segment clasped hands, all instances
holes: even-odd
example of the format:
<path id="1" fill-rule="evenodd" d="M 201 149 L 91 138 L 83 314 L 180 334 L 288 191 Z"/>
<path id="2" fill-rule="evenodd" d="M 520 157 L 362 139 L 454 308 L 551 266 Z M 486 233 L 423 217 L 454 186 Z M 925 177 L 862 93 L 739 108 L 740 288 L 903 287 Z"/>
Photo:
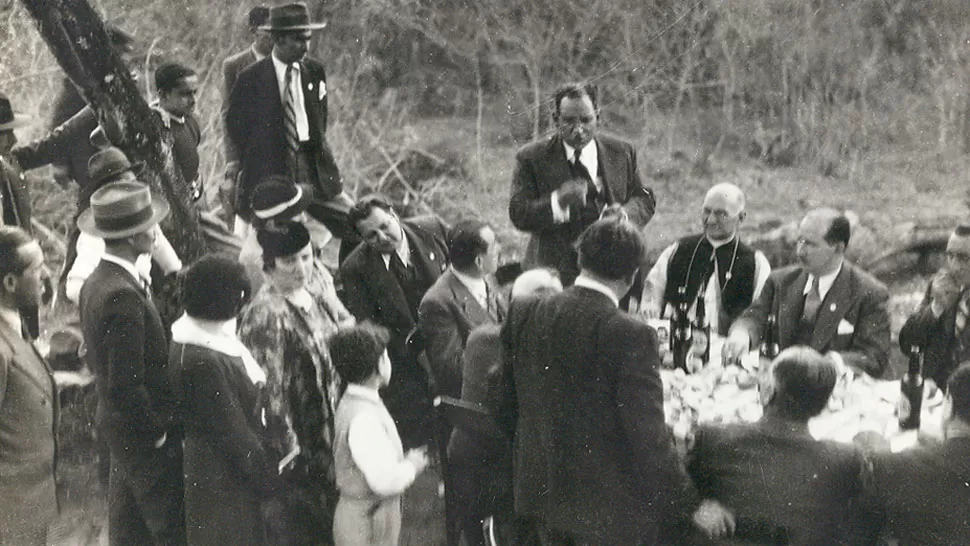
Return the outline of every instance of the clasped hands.
<path id="1" fill-rule="evenodd" d="M 704 532 L 706 536 L 712 539 L 716 539 L 733 534 L 735 529 L 735 521 L 733 513 L 715 499 L 705 499 L 694 513 L 692 518 L 694 525 Z"/>
<path id="2" fill-rule="evenodd" d="M 557 191 L 558 198 L 560 206 L 565 209 L 574 205 L 580 208 L 586 205 L 587 199 L 587 193 L 588 189 L 586 180 L 580 179 L 571 179 L 563 184 Z"/>

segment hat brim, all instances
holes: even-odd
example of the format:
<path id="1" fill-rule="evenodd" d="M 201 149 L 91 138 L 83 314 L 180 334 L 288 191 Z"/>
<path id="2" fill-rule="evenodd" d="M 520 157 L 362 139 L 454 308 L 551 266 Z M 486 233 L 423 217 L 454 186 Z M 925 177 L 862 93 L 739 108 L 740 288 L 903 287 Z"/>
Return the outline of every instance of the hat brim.
<path id="1" fill-rule="evenodd" d="M 299 31 L 308 30 L 319 30 L 326 27 L 328 23 L 322 22 L 317 23 L 311 23 L 281 27 L 275 27 L 269 24 L 261 25 L 257 27 L 260 30 L 274 32 Z"/>
<path id="2" fill-rule="evenodd" d="M 14 113 L 13 116 L 14 120 L 4 123 L 0 123 L 0 131 L 4 131 L 18 128 L 26 126 L 30 124 L 32 118 L 29 116 L 24 114 Z"/>
<path id="3" fill-rule="evenodd" d="M 89 207 L 80 215 L 77 221 L 77 225 L 80 230 L 85 233 L 108 240 L 125 238 L 146 231 L 156 225 L 168 215 L 170 211 L 170 205 L 164 198 L 152 194 L 152 203 L 153 213 L 151 217 L 140 223 L 121 230 L 104 230 L 99 228 L 95 223 L 92 209 Z"/>

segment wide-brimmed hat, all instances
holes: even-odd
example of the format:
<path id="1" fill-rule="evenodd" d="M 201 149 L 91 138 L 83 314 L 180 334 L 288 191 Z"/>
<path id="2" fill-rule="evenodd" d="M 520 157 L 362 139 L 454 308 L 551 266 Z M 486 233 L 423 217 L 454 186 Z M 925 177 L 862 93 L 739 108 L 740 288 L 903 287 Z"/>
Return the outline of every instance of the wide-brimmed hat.
<path id="1" fill-rule="evenodd" d="M 305 211 L 313 198 L 311 187 L 295 184 L 283 176 L 274 175 L 264 178 L 253 190 L 251 201 L 251 206 L 254 216 L 260 220 L 281 219 L 290 219 Z"/>
<path id="2" fill-rule="evenodd" d="M 126 171 L 130 171 L 137 176 L 141 171 L 143 167 L 143 163 L 139 162 L 131 163 L 125 154 L 119 149 L 115 147 L 107 147 L 97 152 L 91 156 L 88 162 L 88 172 L 90 183 L 97 186 L 110 179 Z"/>
<path id="3" fill-rule="evenodd" d="M 107 240 L 125 238 L 146 231 L 166 217 L 170 209 L 168 202 L 160 196 L 153 196 L 147 184 L 135 181 L 117 181 L 106 184 L 91 195 L 90 207 L 81 214 L 77 221 L 78 228 L 84 232 Z"/>
<path id="4" fill-rule="evenodd" d="M 10 130 L 28 125 L 30 121 L 30 117 L 24 114 L 14 112 L 9 99 L 4 93 L 0 92 L 0 131 Z"/>
<path id="5" fill-rule="evenodd" d="M 260 25 L 258 29 L 276 32 L 290 31 L 317 30 L 324 28 L 327 24 L 322 22 L 311 23 L 307 4 L 300 2 L 299 2 L 270 7 L 268 24 Z"/>

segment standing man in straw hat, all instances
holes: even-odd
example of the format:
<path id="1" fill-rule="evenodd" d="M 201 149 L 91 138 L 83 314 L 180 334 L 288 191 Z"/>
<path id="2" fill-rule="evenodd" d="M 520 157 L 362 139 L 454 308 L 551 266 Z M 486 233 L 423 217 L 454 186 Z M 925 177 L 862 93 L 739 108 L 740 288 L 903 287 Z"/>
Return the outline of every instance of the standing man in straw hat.
<path id="1" fill-rule="evenodd" d="M 246 225 L 252 220 L 252 191 L 259 182 L 271 175 L 283 175 L 292 182 L 306 184 L 314 190 L 314 202 L 307 208 L 310 215 L 322 222 L 340 239 L 350 235 L 346 217 L 352 202 L 343 191 L 339 171 L 332 153 L 326 141 L 327 103 L 328 91 L 324 66 L 318 61 L 305 56 L 313 31 L 323 28 L 326 24 L 311 22 L 307 6 L 303 2 L 271 7 L 268 23 L 260 28 L 271 33 L 274 43 L 271 55 L 249 66 L 240 73 L 232 89 L 226 116 L 227 131 L 233 147 L 239 155 L 239 164 L 228 173 L 238 180 L 235 185 L 237 214 Z"/>
<path id="2" fill-rule="evenodd" d="M 91 196 L 89 209 L 78 218 L 78 226 L 84 232 L 105 239 L 105 256 L 80 290 L 80 314 L 87 357 L 97 376 L 98 408 L 97 416 L 99 429 L 105 434 L 111 453 L 109 485 L 109 541 L 111 545 L 185 545 L 182 467 L 182 431 L 177 412 L 179 397 L 177 377 L 168 365 L 168 345 L 166 333 L 147 286 L 135 265 L 139 256 L 150 253 L 155 245 L 156 225 L 168 214 L 169 206 L 164 199 L 152 195 L 147 185 L 137 181 L 119 181 L 106 184 Z"/>

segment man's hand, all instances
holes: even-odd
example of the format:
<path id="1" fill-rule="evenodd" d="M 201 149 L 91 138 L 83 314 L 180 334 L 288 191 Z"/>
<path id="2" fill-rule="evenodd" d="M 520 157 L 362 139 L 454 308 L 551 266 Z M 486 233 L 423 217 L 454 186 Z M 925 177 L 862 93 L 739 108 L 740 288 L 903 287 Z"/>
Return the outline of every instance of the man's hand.
<path id="1" fill-rule="evenodd" d="M 574 179 L 566 182 L 557 190 L 559 203 L 562 208 L 568 208 L 574 205 L 578 207 L 585 206 L 587 193 L 587 182 L 580 179 Z"/>
<path id="2" fill-rule="evenodd" d="M 716 539 L 733 534 L 735 527 L 735 522 L 733 514 L 725 507 L 715 500 L 711 499 L 705 499 L 698 508 L 693 515 L 693 523 L 711 539 Z"/>
<path id="3" fill-rule="evenodd" d="M 415 468 L 417 474 L 420 474 L 427 467 L 429 462 L 427 454 L 427 449 L 423 447 L 409 450 L 405 455 L 405 459 L 410 462 Z"/>
<path id="4" fill-rule="evenodd" d="M 742 356 L 750 350 L 750 339 L 747 333 L 741 330 L 731 332 L 729 337 L 725 340 L 722 346 L 722 364 L 726 366 L 739 363 Z"/>

